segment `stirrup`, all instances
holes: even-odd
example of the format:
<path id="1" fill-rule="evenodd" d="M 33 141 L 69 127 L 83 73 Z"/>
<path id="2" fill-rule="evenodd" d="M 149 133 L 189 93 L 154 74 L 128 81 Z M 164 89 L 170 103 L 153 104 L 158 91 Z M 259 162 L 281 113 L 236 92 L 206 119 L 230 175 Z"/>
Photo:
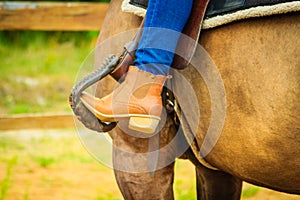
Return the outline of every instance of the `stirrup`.
<path id="1" fill-rule="evenodd" d="M 89 87 L 102 79 L 108 75 L 110 75 L 115 79 L 119 81 L 122 80 L 122 76 L 127 72 L 129 65 L 133 63 L 134 58 L 134 54 L 141 36 L 142 34 L 142 29 L 140 29 L 135 37 L 132 41 L 125 45 L 124 49 L 121 55 L 118 57 L 114 55 L 107 57 L 100 67 L 93 72 L 87 75 L 74 85 L 71 91 L 69 98 L 69 103 L 73 111 L 76 116 L 87 128 L 100 132 L 106 132 L 112 130 L 116 125 L 115 121 L 109 124 L 101 121 L 91 112 L 86 108 L 80 98 L 83 91 Z M 141 24 L 141 28 L 143 26 L 144 20 Z"/>

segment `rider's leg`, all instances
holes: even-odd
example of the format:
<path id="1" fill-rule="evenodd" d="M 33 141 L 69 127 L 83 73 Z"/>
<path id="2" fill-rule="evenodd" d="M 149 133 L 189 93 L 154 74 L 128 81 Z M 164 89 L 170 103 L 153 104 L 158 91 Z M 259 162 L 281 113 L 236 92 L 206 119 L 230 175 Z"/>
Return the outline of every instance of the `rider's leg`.
<path id="1" fill-rule="evenodd" d="M 181 32 L 189 16 L 191 9 L 193 0 L 178 1 L 174 0 L 149 0 L 149 4 L 144 25 L 145 29 L 142 35 L 141 40 L 136 55 L 136 59 L 133 66 L 130 67 L 124 82 L 111 94 L 101 99 L 95 98 L 87 94 L 83 94 L 82 98 L 85 105 L 102 121 L 116 121 L 120 118 L 130 118 L 129 125 L 130 128 L 147 133 L 153 133 L 157 127 L 162 109 L 161 91 L 174 56 L 174 52 Z"/>
<path id="2" fill-rule="evenodd" d="M 145 20 L 144 29 L 138 48 L 136 52 L 136 59 L 134 63 L 138 68 L 156 75 L 159 74 L 166 75 L 172 63 L 175 51 L 179 37 L 186 23 L 191 11 L 192 5 L 193 0 L 178 1 L 176 0 L 149 0 L 148 8 Z"/>

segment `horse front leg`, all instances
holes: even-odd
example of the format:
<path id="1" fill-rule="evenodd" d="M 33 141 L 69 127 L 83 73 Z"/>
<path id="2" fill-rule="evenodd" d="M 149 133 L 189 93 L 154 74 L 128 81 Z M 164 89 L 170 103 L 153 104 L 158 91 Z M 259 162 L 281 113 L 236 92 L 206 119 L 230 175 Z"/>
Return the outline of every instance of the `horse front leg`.
<path id="1" fill-rule="evenodd" d="M 173 190 L 174 168 L 175 152 L 177 148 L 165 148 L 173 138 L 177 130 L 171 125 L 171 121 L 169 118 L 161 131 L 156 135 L 149 138 L 145 138 L 137 137 L 131 133 L 129 136 L 128 130 L 121 126 L 123 130 L 118 127 L 115 128 L 110 134 L 113 139 L 113 163 L 115 175 L 118 185 L 125 200 L 141 200 L 139 199 L 148 200 L 174 200 Z"/>
<path id="2" fill-rule="evenodd" d="M 170 200 L 174 199 L 173 194 L 173 190 L 174 164 L 171 162 L 153 173 L 154 172 L 148 172 L 144 170 L 133 170 L 135 169 L 148 168 L 149 163 L 143 156 L 139 157 L 139 153 L 147 153 L 148 151 L 149 138 L 138 138 L 125 133 L 127 131 L 123 131 L 117 127 L 109 133 L 113 140 L 113 162 L 116 179 L 119 187 L 123 195 L 125 200 L 144 199 L 161 199 Z M 137 28 L 141 25 L 142 18 L 121 11 L 122 0 L 111 0 L 97 43 L 100 44 L 112 36 Z M 168 138 L 173 137 L 174 133 L 167 134 L 169 129 L 161 132 L 160 135 L 161 145 L 167 142 Z M 97 67 L 102 61 L 101 56 L 105 49 L 101 48 L 97 48 L 95 54 L 95 61 Z M 124 49 L 121 43 L 120 45 L 116 46 L 111 45 L 109 48 L 115 48 L 115 52 L 120 52 Z M 99 96 L 103 95 L 101 90 L 97 90 L 97 95 Z M 108 79 L 106 84 L 102 84 L 107 86 L 112 84 Z M 162 156 L 160 156 L 159 160 L 163 160 Z M 127 152 L 136 152 L 132 154 Z M 98 88 L 102 88 L 100 84 Z"/>
<path id="3" fill-rule="evenodd" d="M 239 179 L 231 175 L 221 171 L 214 171 L 202 166 L 197 166 L 196 168 L 197 186 L 197 199 L 200 200 L 239 200 L 240 198 L 242 187 L 242 181 Z"/>
<path id="4" fill-rule="evenodd" d="M 174 200 L 173 191 L 173 185 L 174 167 L 174 163 L 168 166 L 155 172 L 154 177 L 150 172 L 140 173 L 132 173 L 115 170 L 115 176 L 119 187 L 123 196 L 127 200 L 141 200 L 139 199 L 148 200 L 146 199 L 153 200 Z"/>

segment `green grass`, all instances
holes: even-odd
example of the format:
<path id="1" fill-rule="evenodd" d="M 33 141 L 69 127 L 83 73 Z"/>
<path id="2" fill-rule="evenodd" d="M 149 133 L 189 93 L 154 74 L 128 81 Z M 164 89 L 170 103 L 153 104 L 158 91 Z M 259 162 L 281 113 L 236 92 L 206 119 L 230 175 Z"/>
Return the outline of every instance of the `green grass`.
<path id="1" fill-rule="evenodd" d="M 260 188 L 256 186 L 249 186 L 247 187 L 242 190 L 242 197 L 245 198 L 249 198 L 255 196 L 260 190 Z"/>
<path id="2" fill-rule="evenodd" d="M 0 34 L 0 93 L 3 98 L 0 99 L 0 114 L 7 114 L 35 113 L 48 112 L 71 112 L 68 103 L 68 95 L 73 85 L 80 66 L 86 57 L 94 47 L 98 32 L 44 32 L 22 31 L 15 32 L 3 31 Z"/>
<path id="3" fill-rule="evenodd" d="M 55 158 L 51 157 L 48 157 L 40 156 L 36 158 L 36 160 L 39 164 L 41 167 L 47 167 L 54 163 L 55 163 Z"/>
<path id="4" fill-rule="evenodd" d="M 9 163 L 12 157 L 18 156 L 18 161 L 25 165 L 35 163 L 39 166 L 45 168 L 54 165 L 62 165 L 69 162 L 86 163 L 91 163 L 96 162 L 84 149 L 76 135 L 63 135 L 63 132 L 69 132 L 70 130 L 63 131 L 57 130 L 58 135 L 54 138 L 45 131 L 41 136 L 37 137 L 29 136 L 26 138 L 27 131 L 18 134 L 13 132 L 9 134 L 4 134 L 0 135 L 0 162 Z M 20 138 L 18 137 L 23 136 Z"/>
<path id="5" fill-rule="evenodd" d="M 0 194 L 0 200 L 4 200 L 10 188 L 11 180 L 12 169 L 15 164 L 16 164 L 18 158 L 19 157 L 15 156 L 13 157 L 7 162 L 7 166 L 5 176 L 0 182 L 0 189 L 1 187 Z"/>

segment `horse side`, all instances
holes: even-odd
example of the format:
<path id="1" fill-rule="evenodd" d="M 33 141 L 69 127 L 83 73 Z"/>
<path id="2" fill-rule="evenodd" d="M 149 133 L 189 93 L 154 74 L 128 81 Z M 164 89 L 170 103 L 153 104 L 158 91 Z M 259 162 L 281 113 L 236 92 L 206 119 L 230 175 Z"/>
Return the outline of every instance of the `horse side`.
<path id="1" fill-rule="evenodd" d="M 225 87 L 227 104 L 225 124 L 218 142 L 206 159 L 212 165 L 246 181 L 278 190 L 295 193 L 300 193 L 300 145 L 300 101 L 300 60 L 299 56 L 300 48 L 299 30 L 300 26 L 300 12 L 248 20 L 202 32 L 201 43 L 209 53 L 219 70 Z M 209 96 L 205 89 L 199 89 L 198 93 L 202 118 L 202 124 L 208 124 L 209 113 L 206 109 Z M 207 125 L 203 125 L 197 136 L 197 144 L 202 144 L 203 135 L 207 129 Z M 194 83 L 203 88 L 204 83 Z"/>
<path id="2" fill-rule="evenodd" d="M 281 191 L 300 194 L 300 144 L 300 105 L 299 101 L 300 93 L 299 81 L 300 77 L 299 57 L 300 47 L 299 35 L 300 13 L 293 13 L 264 18 L 254 19 L 234 23 L 202 32 L 200 42 L 210 55 L 218 68 L 225 86 L 227 104 L 226 120 L 220 137 L 213 149 L 205 158 L 208 163 L 221 170 L 215 171 L 208 169 L 200 164 L 188 153 L 189 157 L 196 164 L 198 197 L 204 199 L 239 199 L 242 180 L 258 185 Z M 167 167 L 157 170 L 154 176 L 149 173 L 133 173 L 115 170 L 116 179 L 123 194 L 126 199 L 173 199 L 173 192 L 174 162 Z M 136 16 L 121 12 L 121 0 L 112 0 L 99 37 L 98 43 L 100 43 L 113 35 L 138 27 L 142 19 Z M 192 75 L 191 68 L 187 68 L 181 72 L 192 84 L 198 97 L 201 116 L 199 129 L 196 135 L 197 144 L 201 146 L 210 122 L 210 96 L 204 81 L 199 77 L 196 81 Z M 149 139 L 139 139 L 126 134 L 117 127 L 110 134 L 113 139 L 114 146 L 118 146 L 133 152 L 147 152 Z M 166 125 L 160 133 L 161 145 L 167 144 L 176 134 L 176 128 L 171 119 L 167 119 Z M 113 160 L 115 165 L 138 165 L 139 161 L 134 157 L 125 156 L 114 150 Z M 121 52 L 122 46 L 116 48 L 116 52 Z"/>

